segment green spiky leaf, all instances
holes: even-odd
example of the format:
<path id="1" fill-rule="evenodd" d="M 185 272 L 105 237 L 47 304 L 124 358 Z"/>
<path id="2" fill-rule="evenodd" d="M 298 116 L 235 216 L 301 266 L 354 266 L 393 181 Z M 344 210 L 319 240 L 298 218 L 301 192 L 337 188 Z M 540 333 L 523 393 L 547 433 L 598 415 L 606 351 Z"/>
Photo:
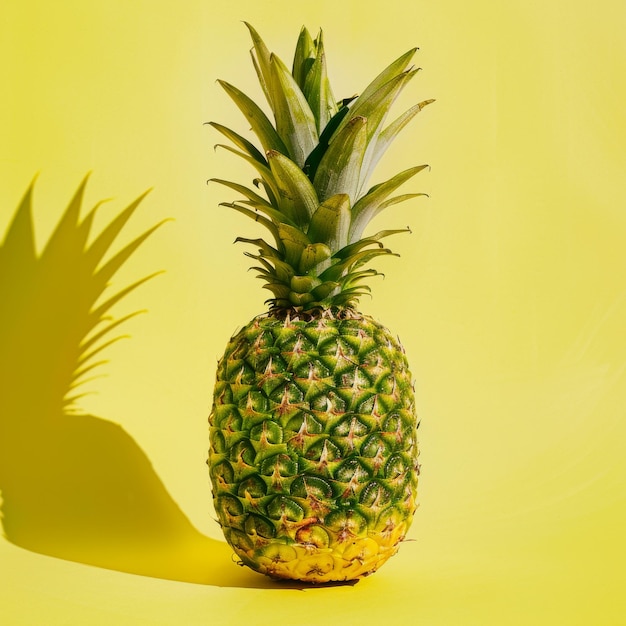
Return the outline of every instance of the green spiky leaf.
<path id="1" fill-rule="evenodd" d="M 330 247 L 324 243 L 310 243 L 302 251 L 298 268 L 300 272 L 308 272 L 330 258 L 332 254 L 332 251 Z"/>
<path id="2" fill-rule="evenodd" d="M 419 172 L 425 169 L 428 165 L 423 165 L 410 168 L 396 175 L 387 181 L 371 188 L 354 206 L 352 212 L 352 220 L 350 228 L 349 241 L 353 242 L 359 239 L 367 225 L 382 208 L 382 204 L 390 194 L 401 185 Z"/>
<path id="3" fill-rule="evenodd" d="M 315 119 L 310 107 L 303 93 L 291 74 L 284 64 L 275 54 L 270 57 L 270 66 L 272 70 L 273 87 L 274 111 L 276 122 L 276 129 L 289 151 L 287 155 L 302 168 L 308 156 L 317 144 L 319 139 Z"/>
<path id="4" fill-rule="evenodd" d="M 318 132 L 321 133 L 338 110 L 337 104 L 334 98 L 327 74 L 326 62 L 321 30 L 317 40 L 317 54 L 306 76 L 303 91 L 312 111 L 316 121 Z"/>
<path id="5" fill-rule="evenodd" d="M 291 217 L 292 221 L 305 228 L 317 207 L 319 202 L 315 189 L 303 171 L 290 159 L 275 151 L 270 151 L 267 156 L 279 193 L 281 210 L 287 215 Z"/>
<path id="6" fill-rule="evenodd" d="M 266 115 L 258 105 L 246 95 L 238 89 L 225 81 L 219 80 L 219 83 L 235 103 L 251 125 L 252 129 L 257 136 L 265 151 L 272 150 L 276 150 L 285 154 L 288 153 L 287 147 Z"/>
<path id="7" fill-rule="evenodd" d="M 413 106 L 383 130 L 379 133 L 372 151 L 366 170 L 362 175 L 363 185 L 368 181 L 381 158 L 392 142 L 410 121 L 426 106 L 434 102 L 434 99 L 430 99 L 421 102 Z"/>
<path id="8" fill-rule="evenodd" d="M 366 88 L 356 99 L 352 106 L 352 115 L 360 115 L 359 108 L 370 99 L 370 97 L 384 85 L 406 70 L 410 62 L 418 48 L 413 48 L 402 55 L 384 69 Z"/>
<path id="9" fill-rule="evenodd" d="M 299 87 L 304 91 L 304 87 L 307 75 L 316 57 L 316 46 L 308 30 L 302 26 L 296 46 L 292 68 L 292 74 Z"/>
<path id="10" fill-rule="evenodd" d="M 349 106 L 344 105 L 337 112 L 329 122 L 321 133 L 318 145 L 314 149 L 308 156 L 303 169 L 310 180 L 314 180 L 319 164 L 328 148 L 330 139 L 346 116 L 350 113 Z"/>
<path id="11" fill-rule="evenodd" d="M 234 143 L 238 147 L 243 151 L 263 165 L 267 165 L 266 160 L 261 152 L 249 141 L 237 133 L 222 125 L 212 122 L 208 122 L 211 126 L 220 132 Z"/>
<path id="12" fill-rule="evenodd" d="M 346 194 L 336 194 L 325 201 L 317 208 L 311 219 L 307 234 L 312 241 L 325 243 L 333 253 L 347 245 L 351 217 L 350 206 L 350 197 Z"/>
<path id="13" fill-rule="evenodd" d="M 355 117 L 335 136 L 321 160 L 314 179 L 314 186 L 322 202 L 334 195 L 343 193 L 348 195 L 352 204 L 355 202 L 358 189 L 359 178 L 362 161 L 367 147 L 367 120 L 363 117 Z"/>
<path id="14" fill-rule="evenodd" d="M 213 178 L 208 180 L 211 182 L 215 182 L 228 187 L 244 195 L 251 204 L 256 208 L 263 206 L 270 208 L 273 206 L 268 201 L 252 190 L 244 186 L 234 182 L 228 181 L 221 179 Z"/>

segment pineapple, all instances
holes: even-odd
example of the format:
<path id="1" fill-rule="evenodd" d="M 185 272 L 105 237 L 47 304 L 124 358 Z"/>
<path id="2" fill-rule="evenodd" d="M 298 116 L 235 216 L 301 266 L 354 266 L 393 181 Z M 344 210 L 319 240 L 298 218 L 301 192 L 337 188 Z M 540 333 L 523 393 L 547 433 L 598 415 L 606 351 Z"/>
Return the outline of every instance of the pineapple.
<path id="1" fill-rule="evenodd" d="M 415 105 L 388 125 L 384 124 L 391 105 L 417 71 L 408 65 L 416 50 L 409 50 L 381 72 L 358 97 L 336 101 L 328 81 L 322 32 L 314 40 L 305 27 L 299 34 L 291 72 L 267 47 L 255 29 L 247 24 L 253 43 L 253 64 L 274 118 L 274 124 L 254 101 L 228 82 L 219 82 L 252 126 L 262 149 L 232 130 L 212 121 L 211 125 L 231 142 L 223 146 L 255 167 L 254 188 L 221 179 L 211 179 L 244 196 L 242 200 L 224 204 L 263 225 L 271 233 L 269 240 L 238 237 L 236 241 L 254 246 L 256 252 L 246 252 L 269 292 L 268 311 L 255 318 L 232 337 L 218 365 L 211 413 L 209 465 L 215 508 L 225 537 L 243 564 L 276 579 L 293 579 L 317 583 L 354 580 L 372 573 L 399 549 L 415 513 L 418 473 L 417 423 L 413 384 L 403 347 L 382 324 L 357 309 L 359 297 L 370 291 L 363 281 L 379 273 L 366 265 L 377 256 L 392 254 L 380 241 L 405 229 L 364 234 L 369 221 L 387 207 L 421 194 L 390 195 L 426 165 L 404 170 L 383 183 L 367 187 L 373 169 L 393 139 L 431 99 Z"/>

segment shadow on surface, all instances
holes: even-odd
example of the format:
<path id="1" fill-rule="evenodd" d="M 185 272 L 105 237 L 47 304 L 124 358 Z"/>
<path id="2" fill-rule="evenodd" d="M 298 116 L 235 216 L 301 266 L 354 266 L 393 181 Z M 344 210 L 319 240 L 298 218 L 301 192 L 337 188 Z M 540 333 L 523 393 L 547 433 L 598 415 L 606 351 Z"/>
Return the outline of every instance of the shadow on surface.
<path id="1" fill-rule="evenodd" d="M 95 208 L 81 222 L 79 216 L 85 184 L 84 180 L 40 255 L 36 254 L 31 206 L 32 186 L 27 192 L 0 247 L 0 475 L 2 525 L 7 541 L 33 552 L 128 573 L 209 585 L 264 588 L 274 586 L 270 580 L 233 564 L 232 551 L 225 543 L 208 538 L 195 529 L 164 487 L 145 453 L 122 427 L 103 418 L 77 413 L 74 406 L 76 387 L 86 381 L 84 376 L 102 362 L 94 358 L 114 340 L 108 335 L 130 316 L 115 320 L 107 316 L 111 307 L 150 276 L 109 297 L 105 294 L 110 279 L 158 225 L 144 233 L 110 258 L 103 258 L 139 204 L 141 197 L 110 221 L 98 236 L 88 241 Z"/>

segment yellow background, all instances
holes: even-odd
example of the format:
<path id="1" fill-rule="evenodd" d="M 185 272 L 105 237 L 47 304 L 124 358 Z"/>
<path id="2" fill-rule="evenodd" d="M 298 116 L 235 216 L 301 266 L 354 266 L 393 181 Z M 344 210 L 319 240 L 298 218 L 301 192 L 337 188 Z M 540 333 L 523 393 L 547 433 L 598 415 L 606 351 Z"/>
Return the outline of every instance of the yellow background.
<path id="1" fill-rule="evenodd" d="M 107 219 L 147 188 L 155 187 L 129 226 L 129 239 L 165 217 L 176 218 L 155 233 L 114 279 L 118 287 L 158 269 L 167 270 L 120 304 L 120 314 L 144 307 L 150 312 L 126 324 L 132 339 L 110 347 L 105 377 L 89 385 L 96 393 L 81 400 L 83 411 L 118 424 L 143 449 L 169 493 L 195 527 L 212 540 L 222 537 L 212 515 L 206 467 L 206 423 L 215 365 L 230 334 L 263 309 L 264 293 L 248 268 L 242 249 L 231 244 L 236 235 L 254 236 L 253 224 L 216 204 L 233 199 L 227 190 L 204 184 L 211 177 L 243 180 L 252 175 L 240 161 L 211 147 L 221 139 L 204 121 L 218 121 L 243 132 L 246 126 L 215 80 L 221 77 L 258 96 L 243 19 L 255 25 L 271 48 L 289 62 L 300 26 L 323 27 L 334 95 L 344 97 L 359 91 L 387 63 L 416 44 L 421 72 L 403 94 L 402 105 L 433 97 L 438 101 L 422 112 L 393 147 L 378 177 L 424 162 L 432 166 L 410 184 L 431 196 L 392 208 L 376 226 L 412 228 L 413 234 L 389 242 L 401 256 L 378 263 L 387 278 L 373 282 L 373 298 L 362 306 L 402 337 L 417 383 L 423 470 L 419 509 L 407 543 L 380 572 L 354 586 L 298 590 L 284 588 L 234 566 L 218 542 L 208 542 L 205 584 L 202 563 L 182 560 L 160 570 L 159 578 L 95 567 L 34 553 L 0 539 L 0 622 L 12 625 L 240 624 L 409 623 L 429 625 L 626 624 L 626 540 L 625 385 L 626 343 L 626 116 L 626 4 L 620 0 L 575 1 L 555 0 L 373 2 L 201 1 L 98 0 L 78 1 L 8 0 L 0 10 L 0 51 L 3 92 L 0 105 L 0 234 L 5 229 L 29 181 L 39 171 L 35 195 L 37 239 L 40 249 L 86 170 L 94 170 L 87 191 L 88 204 L 113 196 Z"/>

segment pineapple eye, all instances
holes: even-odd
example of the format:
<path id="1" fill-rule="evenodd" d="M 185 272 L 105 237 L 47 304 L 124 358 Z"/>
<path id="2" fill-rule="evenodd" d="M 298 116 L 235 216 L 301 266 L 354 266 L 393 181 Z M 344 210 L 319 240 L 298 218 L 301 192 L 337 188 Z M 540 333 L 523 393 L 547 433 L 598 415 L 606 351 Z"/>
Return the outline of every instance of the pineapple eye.
<path id="1" fill-rule="evenodd" d="M 286 427 L 286 431 L 296 434 L 319 434 L 323 432 L 323 427 L 321 423 L 310 414 L 301 413 L 290 420 Z"/>
<path id="2" fill-rule="evenodd" d="M 329 415 L 338 415 L 344 413 L 346 409 L 346 404 L 345 400 L 332 390 L 331 390 L 324 394 L 312 399 L 310 408 L 316 412 L 316 414 L 321 413 Z"/>
<path id="3" fill-rule="evenodd" d="M 276 533 L 276 531 L 273 523 L 267 518 L 258 514 L 249 514 L 244 526 L 246 534 L 253 537 L 258 536 L 266 539 L 270 539 L 274 537 Z"/>
<path id="4" fill-rule="evenodd" d="M 273 519 L 284 519 L 295 522 L 301 521 L 304 517 L 304 509 L 293 500 L 287 497 L 280 495 L 282 496 L 277 496 L 268 504 L 267 509 L 269 516 Z"/>
<path id="5" fill-rule="evenodd" d="M 314 498 L 318 500 L 322 500 L 332 498 L 333 494 L 333 490 L 328 482 L 320 477 L 316 476 L 302 475 L 295 479 L 292 484 L 290 492 L 292 496 L 303 498 Z"/>
<path id="6" fill-rule="evenodd" d="M 210 421 L 216 429 L 219 429 L 226 433 L 231 433 L 241 431 L 242 425 L 242 420 L 237 408 L 232 405 L 216 405 L 210 417 Z"/>
<path id="7" fill-rule="evenodd" d="M 270 476 L 277 474 L 281 477 L 287 477 L 295 475 L 297 472 L 297 461 L 293 459 L 287 454 L 277 454 L 264 460 L 261 465 L 261 473 L 265 476 Z"/>
<path id="8" fill-rule="evenodd" d="M 224 460 L 217 464 L 212 467 L 211 472 L 212 477 L 218 484 L 222 484 L 229 485 L 233 483 L 235 474 L 233 469 L 231 465 L 228 461 Z"/>
<path id="9" fill-rule="evenodd" d="M 296 539 L 299 543 L 318 548 L 327 548 L 330 544 L 330 538 L 327 531 L 322 526 L 316 525 L 310 525 L 298 530 L 296 534 Z"/>
<path id="10" fill-rule="evenodd" d="M 370 508 L 379 508 L 385 505 L 391 501 L 391 492 L 379 481 L 372 481 L 365 486 L 361 493 L 360 499 L 360 503 Z"/>
<path id="11" fill-rule="evenodd" d="M 240 500 L 233 496 L 226 494 L 218 497 L 216 503 L 216 510 L 221 517 L 236 517 L 240 515 L 245 511 Z"/>
<path id="12" fill-rule="evenodd" d="M 357 458 L 351 458 L 340 464 L 335 473 L 335 479 L 340 482 L 353 484 L 363 482 L 370 479 L 369 472 Z"/>
<path id="13" fill-rule="evenodd" d="M 369 433 L 369 427 L 361 421 L 359 419 L 356 414 L 347 414 L 331 429 L 331 434 L 335 437 L 361 437 Z"/>
<path id="14" fill-rule="evenodd" d="M 248 497 L 255 499 L 261 498 L 266 495 L 267 489 L 265 482 L 257 475 L 254 475 L 240 482 L 237 493 L 239 497 L 245 498 Z"/>
<path id="15" fill-rule="evenodd" d="M 407 475 L 409 467 L 403 458 L 400 454 L 395 454 L 390 458 L 385 467 L 385 477 L 390 480 L 396 480 L 401 479 Z"/>
<path id="16" fill-rule="evenodd" d="M 224 434 L 218 430 L 212 429 L 210 436 L 210 443 L 212 451 L 217 454 L 221 454 L 227 451 L 227 447 Z"/>
<path id="17" fill-rule="evenodd" d="M 354 509 L 350 508 L 345 510 L 337 510 L 330 513 L 325 520 L 326 526 L 331 530 L 343 536 L 345 541 L 361 533 L 367 526 L 367 521 L 366 517 Z"/>
<path id="18" fill-rule="evenodd" d="M 266 420 L 261 423 L 253 427 L 250 431 L 250 436 L 253 441 L 265 442 L 272 444 L 278 444 L 282 442 L 283 436 L 283 432 L 280 426 L 275 422 Z"/>
<path id="19" fill-rule="evenodd" d="M 324 439 L 318 441 L 309 447 L 306 452 L 306 458 L 313 461 L 318 461 L 326 463 L 333 461 L 340 458 L 342 453 L 340 448 L 330 439 Z"/>
<path id="20" fill-rule="evenodd" d="M 362 456 L 369 458 L 373 458 L 379 455 L 383 455 L 385 458 L 388 456 L 390 448 L 388 444 L 379 433 L 374 433 L 369 436 L 363 444 L 360 450 Z"/>
<path id="21" fill-rule="evenodd" d="M 230 450 L 229 457 L 232 462 L 236 462 L 251 466 L 254 464 L 255 458 L 255 451 L 250 441 L 246 439 L 247 440 L 242 440 L 235 444 Z"/>

